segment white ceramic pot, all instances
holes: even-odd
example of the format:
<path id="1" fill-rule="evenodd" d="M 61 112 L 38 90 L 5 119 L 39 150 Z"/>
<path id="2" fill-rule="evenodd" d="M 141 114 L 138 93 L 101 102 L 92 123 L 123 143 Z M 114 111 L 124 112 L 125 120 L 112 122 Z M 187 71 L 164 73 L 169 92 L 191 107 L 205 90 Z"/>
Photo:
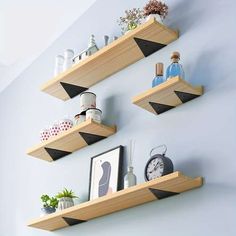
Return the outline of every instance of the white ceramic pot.
<path id="1" fill-rule="evenodd" d="M 92 119 L 94 121 L 98 123 L 101 123 L 102 119 L 101 116 L 102 118 L 102 111 L 96 108 L 91 108 L 87 110 L 86 113 L 86 120 L 88 119 Z"/>
<path id="2" fill-rule="evenodd" d="M 71 49 L 67 49 L 66 51 L 65 49 L 64 56 L 63 71 L 65 71 L 70 68 L 73 64 L 74 51 Z"/>
<path id="3" fill-rule="evenodd" d="M 162 24 L 163 24 L 163 20 L 161 16 L 158 14 L 151 14 L 146 17 L 146 21 L 150 20 L 151 18 L 155 18 L 157 22 L 161 23 Z"/>
<path id="4" fill-rule="evenodd" d="M 64 57 L 60 55 L 58 55 L 57 57 L 56 55 L 55 61 L 54 76 L 56 76 L 62 72 L 63 70 Z"/>
<path id="5" fill-rule="evenodd" d="M 63 119 L 59 121 L 59 124 L 60 132 L 65 131 L 73 127 L 73 121 L 69 119 Z"/>
<path id="6" fill-rule="evenodd" d="M 96 108 L 96 95 L 94 93 L 88 92 L 84 92 L 80 94 L 80 108 L 81 112 L 85 112 L 87 109 L 92 108 Z"/>
<path id="7" fill-rule="evenodd" d="M 45 141 L 49 139 L 50 135 L 50 130 L 46 128 L 40 131 L 40 139 L 41 141 Z"/>
<path id="8" fill-rule="evenodd" d="M 86 115 L 81 114 L 77 114 L 75 117 L 75 125 L 77 125 L 85 121 L 86 119 Z"/>
<path id="9" fill-rule="evenodd" d="M 60 127 L 58 122 L 56 120 L 56 123 L 55 121 L 53 125 L 49 127 L 50 134 L 50 138 L 51 137 L 57 136 L 60 131 Z"/>
<path id="10" fill-rule="evenodd" d="M 58 209 L 61 210 L 74 206 L 74 202 L 72 198 L 66 197 L 62 197 L 64 198 L 60 198 L 58 204 Z"/>

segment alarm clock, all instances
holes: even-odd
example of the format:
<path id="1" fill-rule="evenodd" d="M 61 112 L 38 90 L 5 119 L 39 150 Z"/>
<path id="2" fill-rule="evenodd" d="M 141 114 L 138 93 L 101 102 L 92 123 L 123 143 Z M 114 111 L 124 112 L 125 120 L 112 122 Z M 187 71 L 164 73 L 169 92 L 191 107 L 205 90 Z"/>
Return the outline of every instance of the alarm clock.
<path id="1" fill-rule="evenodd" d="M 147 163 L 145 167 L 144 175 L 145 181 L 149 181 L 162 176 L 172 173 L 174 168 L 173 169 L 173 164 L 171 160 L 167 157 L 165 156 L 167 149 L 166 145 L 161 145 L 154 148 L 150 151 L 150 158 Z M 152 152 L 156 149 L 161 147 L 164 147 L 165 149 L 163 153 L 162 154 L 158 154 L 152 155 Z"/>

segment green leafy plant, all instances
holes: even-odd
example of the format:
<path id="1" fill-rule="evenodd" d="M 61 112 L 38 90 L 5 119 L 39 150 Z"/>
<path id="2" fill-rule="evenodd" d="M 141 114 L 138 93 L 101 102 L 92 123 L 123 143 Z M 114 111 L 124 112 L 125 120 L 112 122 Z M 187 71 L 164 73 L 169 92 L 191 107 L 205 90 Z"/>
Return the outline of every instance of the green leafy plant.
<path id="1" fill-rule="evenodd" d="M 58 193 L 56 196 L 57 199 L 58 197 L 58 199 L 66 197 L 71 198 L 77 198 L 79 197 L 75 196 L 73 191 L 71 189 L 70 191 L 65 188 L 64 189 L 63 191 Z"/>
<path id="2" fill-rule="evenodd" d="M 58 207 L 58 199 L 55 197 L 49 197 L 49 196 L 45 194 L 46 195 L 42 195 L 41 198 L 42 203 L 43 201 L 43 207 L 45 208 L 49 207 L 56 208 Z"/>
<path id="3" fill-rule="evenodd" d="M 125 16 L 119 18 L 118 23 L 121 27 L 122 31 L 122 33 L 124 33 L 129 30 L 135 29 L 139 24 L 141 24 L 142 19 L 144 18 L 143 11 L 138 8 L 132 8 L 134 9 L 126 10 L 125 12 Z"/>

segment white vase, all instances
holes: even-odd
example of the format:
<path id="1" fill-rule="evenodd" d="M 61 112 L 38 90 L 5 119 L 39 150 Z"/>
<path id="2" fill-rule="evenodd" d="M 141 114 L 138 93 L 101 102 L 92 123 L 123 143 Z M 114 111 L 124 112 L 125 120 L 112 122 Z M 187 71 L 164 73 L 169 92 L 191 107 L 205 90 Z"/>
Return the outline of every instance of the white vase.
<path id="1" fill-rule="evenodd" d="M 62 197 L 64 198 L 60 198 L 58 204 L 58 209 L 61 210 L 74 206 L 74 202 L 72 198 L 66 197 Z"/>
<path id="2" fill-rule="evenodd" d="M 162 24 L 163 24 L 163 20 L 161 16 L 158 14 L 151 14 L 146 17 L 146 21 L 150 20 L 151 18 L 155 18 L 157 22 L 161 23 Z"/>

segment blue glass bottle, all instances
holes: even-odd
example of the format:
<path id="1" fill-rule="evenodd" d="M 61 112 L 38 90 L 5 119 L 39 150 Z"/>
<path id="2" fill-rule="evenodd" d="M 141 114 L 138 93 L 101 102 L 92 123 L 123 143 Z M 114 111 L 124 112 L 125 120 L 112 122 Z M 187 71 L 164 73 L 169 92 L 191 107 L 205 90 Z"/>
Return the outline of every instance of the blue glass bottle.
<path id="1" fill-rule="evenodd" d="M 163 63 L 157 63 L 156 66 L 156 75 L 153 80 L 152 83 L 152 87 L 154 87 L 164 82 L 163 73 Z"/>
<path id="2" fill-rule="evenodd" d="M 173 52 L 171 56 L 172 63 L 168 66 L 166 73 L 166 80 L 170 79 L 174 77 L 178 76 L 182 79 L 185 79 L 184 72 L 183 68 L 181 64 L 179 64 L 180 56 L 179 52 Z"/>

